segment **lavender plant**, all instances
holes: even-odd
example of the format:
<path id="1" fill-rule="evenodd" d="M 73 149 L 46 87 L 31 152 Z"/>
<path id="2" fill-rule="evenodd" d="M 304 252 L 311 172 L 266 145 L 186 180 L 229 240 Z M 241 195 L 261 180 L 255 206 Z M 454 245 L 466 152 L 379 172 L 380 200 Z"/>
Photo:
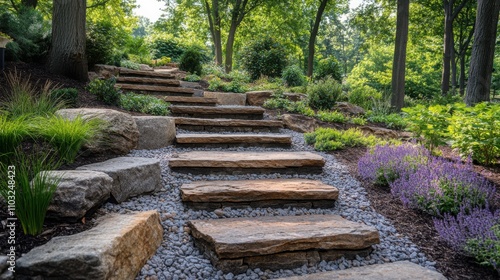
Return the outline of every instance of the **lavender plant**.
<path id="1" fill-rule="evenodd" d="M 498 223 L 492 227 L 491 230 L 494 236 L 493 238 L 480 239 L 482 238 L 475 238 L 467 240 L 467 243 L 465 247 L 465 251 L 470 254 L 474 256 L 481 264 L 491 266 L 497 270 L 500 275 L 500 223 Z"/>

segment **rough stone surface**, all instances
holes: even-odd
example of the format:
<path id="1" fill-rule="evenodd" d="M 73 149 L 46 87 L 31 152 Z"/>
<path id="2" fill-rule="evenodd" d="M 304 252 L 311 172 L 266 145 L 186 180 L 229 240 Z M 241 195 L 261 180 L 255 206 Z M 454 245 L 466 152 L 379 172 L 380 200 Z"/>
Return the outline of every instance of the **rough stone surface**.
<path id="1" fill-rule="evenodd" d="M 298 93 L 284 93 L 284 96 L 291 101 L 297 102 L 298 101 L 304 100 L 308 97 L 307 96 L 306 94 Z"/>
<path id="2" fill-rule="evenodd" d="M 164 147 L 171 145 L 174 141 L 176 132 L 175 125 L 175 121 L 172 117 L 152 116 L 133 116 L 134 119 L 137 125 L 140 134 L 139 138 L 139 142 L 136 149 L 156 149 Z"/>
<path id="3" fill-rule="evenodd" d="M 283 114 L 282 119 L 285 126 L 286 127 L 290 129 L 295 131 L 304 133 L 307 132 L 312 132 L 317 128 L 319 127 L 317 120 L 311 117 L 303 116 L 305 115 L 293 114 Z"/>
<path id="4" fill-rule="evenodd" d="M 194 92 L 194 89 L 189 88 L 173 87 L 169 86 L 153 85 L 131 84 L 124 84 L 120 83 L 119 85 L 117 82 L 116 87 L 118 88 L 129 91 L 143 91 L 152 92 L 160 94 L 176 94 L 184 96 L 192 96 Z"/>
<path id="5" fill-rule="evenodd" d="M 333 110 L 337 110 L 337 111 L 351 115 L 363 115 L 365 114 L 365 110 L 363 108 L 353 104 L 346 102 L 337 102 L 333 108 Z"/>
<path id="6" fill-rule="evenodd" d="M 286 252 L 314 250 L 350 250 L 365 249 L 380 242 L 378 232 L 375 228 L 359 223 L 349 221 L 337 215 L 307 215 L 305 216 L 261 217 L 223 219 L 215 220 L 192 220 L 188 223 L 195 240 L 201 240 L 211 247 L 218 258 L 233 259 L 244 257 L 268 255 Z"/>
<path id="7" fill-rule="evenodd" d="M 111 194 L 116 201 L 120 203 L 126 200 L 127 198 L 141 194 L 158 191 L 162 189 L 160 162 L 159 160 L 155 159 L 136 157 L 118 157 L 103 162 L 86 165 L 78 167 L 77 170 L 90 170 L 103 172 L 109 175 L 113 180 L 113 187 L 111 191 Z"/>
<path id="8" fill-rule="evenodd" d="M 180 144 L 230 144 L 243 143 L 268 144 L 276 144 L 291 145 L 291 135 L 273 134 L 178 134 L 176 137 L 176 142 Z"/>
<path id="9" fill-rule="evenodd" d="M 148 259 L 153 255 L 162 242 L 163 229 L 160 223 L 160 218 L 157 211 L 150 211 L 127 215 L 109 215 L 104 217 L 97 226 L 89 230 L 73 235 L 54 238 L 44 245 L 35 248 L 18 260 L 16 272 L 21 275 L 40 276 L 46 279 L 114 279 L 119 280 L 134 279 Z"/>
<path id="10" fill-rule="evenodd" d="M 244 106 L 246 103 L 246 94 L 239 93 L 221 92 L 211 92 L 205 91 L 203 95 L 205 97 L 212 98 L 216 98 L 219 105 L 237 105 Z"/>
<path id="11" fill-rule="evenodd" d="M 158 78 L 171 79 L 175 78 L 175 75 L 168 73 L 156 71 L 148 71 L 134 70 L 120 67 L 119 70 L 119 75 L 122 76 L 136 76 L 145 77 Z"/>
<path id="12" fill-rule="evenodd" d="M 309 152 L 245 152 L 193 151 L 191 152 L 179 153 L 176 157 L 171 159 L 169 163 L 170 167 L 222 168 L 271 168 L 306 167 L 322 167 L 325 162 L 322 156 Z"/>
<path id="13" fill-rule="evenodd" d="M 74 119 L 80 115 L 84 120 L 93 119 L 98 119 L 103 120 L 106 124 L 104 129 L 101 134 L 91 143 L 83 146 L 91 153 L 104 153 L 125 154 L 136 147 L 139 139 L 139 132 L 136 124 L 131 115 L 109 109 L 77 108 L 79 109 L 65 109 L 59 110 L 55 113 L 65 118 Z"/>
<path id="14" fill-rule="evenodd" d="M 336 200 L 338 197 L 338 189 L 316 180 L 294 179 L 269 179 L 265 180 L 251 180 L 229 181 L 200 181 L 182 185 L 181 190 L 182 200 L 201 203 L 206 202 L 243 202 L 273 200 Z"/>
<path id="15" fill-rule="evenodd" d="M 379 137 L 386 138 L 391 138 L 395 139 L 399 138 L 400 135 L 395 131 L 393 130 L 380 127 L 364 126 L 363 126 L 359 128 L 362 132 L 369 133 Z"/>
<path id="16" fill-rule="evenodd" d="M 176 80 L 168 79 L 155 78 L 139 77 L 118 77 L 116 81 L 118 82 L 116 83 L 125 83 L 140 84 L 159 85 L 163 85 L 176 87 L 180 86 L 180 81 Z"/>
<path id="17" fill-rule="evenodd" d="M 263 90 L 265 91 L 251 91 L 246 93 L 246 101 L 247 105 L 254 106 L 262 106 L 265 102 L 268 99 L 272 97 L 273 91 L 269 91 Z"/>
<path id="18" fill-rule="evenodd" d="M 74 170 L 66 171 L 46 171 L 45 175 L 56 180 L 59 180 L 58 185 L 48 209 L 47 217 L 51 218 L 62 219 L 78 220 L 85 216 L 87 212 L 94 210 L 108 199 L 113 185 L 113 179 L 105 173 L 96 171 Z"/>
<path id="19" fill-rule="evenodd" d="M 194 97 L 172 96 L 165 96 L 164 99 L 165 101 L 175 105 L 184 105 L 205 106 L 214 106 L 218 103 L 216 98 Z"/>
<path id="20" fill-rule="evenodd" d="M 405 279 L 412 280 L 446 280 L 446 278 L 439 272 L 428 269 L 416 264 L 406 261 L 400 261 L 391 263 L 379 264 L 357 267 L 345 270 L 332 271 L 285 278 L 280 278 L 280 280 L 329 280 L 333 279 L 346 280 L 358 280 L 362 279 L 379 280 L 401 280 Z"/>
<path id="21" fill-rule="evenodd" d="M 100 64 L 96 64 L 94 67 L 94 69 L 96 73 L 98 76 L 103 78 L 108 79 L 119 74 L 119 68 L 115 66 Z"/>
<path id="22" fill-rule="evenodd" d="M 182 106 L 174 105 L 169 107 L 173 114 L 178 114 L 201 115 L 212 115 L 216 116 L 233 115 L 256 115 L 262 117 L 265 110 L 261 107 L 247 106 L 231 106 L 217 107 L 195 106 Z"/>
<path id="23" fill-rule="evenodd" d="M 278 129 L 283 127 L 283 123 L 281 121 L 265 120 L 251 120 L 229 119 L 212 119 L 192 118 L 176 117 L 175 120 L 176 125 L 186 129 L 193 130 L 209 130 L 212 128 L 217 128 L 223 131 L 231 130 L 240 131 L 249 131 L 260 130 L 277 131 Z"/>

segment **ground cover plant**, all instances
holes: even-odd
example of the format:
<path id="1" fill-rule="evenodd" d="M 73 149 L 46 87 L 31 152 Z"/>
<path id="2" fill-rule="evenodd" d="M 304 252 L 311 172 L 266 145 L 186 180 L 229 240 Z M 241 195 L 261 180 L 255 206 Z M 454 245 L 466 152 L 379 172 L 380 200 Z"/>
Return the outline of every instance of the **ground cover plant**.
<path id="1" fill-rule="evenodd" d="M 86 88 L 90 93 L 96 95 L 97 99 L 109 105 L 118 105 L 120 100 L 120 96 L 121 92 L 115 88 L 116 78 L 112 78 L 103 80 L 104 79 L 95 79 L 90 82 L 89 83 Z"/>
<path id="2" fill-rule="evenodd" d="M 124 109 L 129 111 L 138 112 L 159 116 L 164 116 L 170 113 L 168 109 L 169 103 L 161 100 L 155 97 L 146 95 L 131 93 L 127 93 L 125 94 L 121 94 L 120 97 L 119 106 Z"/>

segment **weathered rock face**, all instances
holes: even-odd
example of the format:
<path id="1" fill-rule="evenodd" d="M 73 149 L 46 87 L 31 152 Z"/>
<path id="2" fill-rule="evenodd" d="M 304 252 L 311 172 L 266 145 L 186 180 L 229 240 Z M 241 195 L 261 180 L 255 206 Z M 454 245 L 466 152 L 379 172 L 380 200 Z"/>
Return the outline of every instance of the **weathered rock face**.
<path id="1" fill-rule="evenodd" d="M 364 279 L 377 280 L 399 280 L 403 279 L 428 280 L 445 280 L 446 278 L 440 273 L 407 261 L 399 261 L 399 262 L 380 264 L 370 265 L 342 270 L 332 271 L 299 276 L 284 278 L 280 278 L 280 280 L 329 280 L 333 279 L 346 280 Z"/>
<path id="2" fill-rule="evenodd" d="M 98 76 L 103 78 L 108 79 L 119 74 L 119 68 L 115 66 L 100 64 L 96 64 L 94 67 L 94 69 L 96 73 Z"/>
<path id="3" fill-rule="evenodd" d="M 217 92 L 211 92 L 205 91 L 203 95 L 204 97 L 211 98 L 216 98 L 219 105 L 237 105 L 244 106 L 246 103 L 246 94 L 239 93 Z"/>
<path id="4" fill-rule="evenodd" d="M 137 125 L 140 134 L 139 138 L 139 142 L 136 149 L 156 149 L 164 147 L 171 145 L 174 141 L 176 133 L 175 125 L 175 121 L 172 117 L 150 116 L 133 116 L 134 119 Z"/>
<path id="5" fill-rule="evenodd" d="M 246 93 L 246 101 L 247 105 L 254 106 L 262 106 L 265 102 L 266 100 L 271 98 L 273 91 L 268 91 L 264 90 L 266 91 L 251 91 Z"/>
<path id="6" fill-rule="evenodd" d="M 365 114 L 365 110 L 363 108 L 353 104 L 346 102 L 337 102 L 333 108 L 333 110 L 336 110 L 343 113 L 351 115 L 363 115 Z"/>
<path id="7" fill-rule="evenodd" d="M 298 93 L 284 93 L 284 96 L 291 101 L 295 102 L 307 99 L 307 95 L 306 94 Z"/>
<path id="8" fill-rule="evenodd" d="M 139 64 L 140 70 L 143 71 L 153 71 L 154 69 L 148 65 L 144 64 Z"/>
<path id="9" fill-rule="evenodd" d="M 111 190 L 111 194 L 116 201 L 120 203 L 124 201 L 128 198 L 137 195 L 161 190 L 162 186 L 161 176 L 160 161 L 156 159 L 133 157 L 117 157 L 104 162 L 91 164 L 78 167 L 77 170 L 89 170 L 103 172 L 109 175 L 113 180 L 113 186 Z"/>
<path id="10" fill-rule="evenodd" d="M 48 208 L 47 217 L 51 218 L 60 219 L 78 220 L 85 216 L 88 211 L 94 210 L 102 204 L 109 198 L 113 182 L 112 178 L 105 173 L 93 171 L 84 171 L 70 170 L 68 171 L 46 171 L 46 176 L 54 179 L 61 178 L 56 191 Z"/>
<path id="11" fill-rule="evenodd" d="M 16 272 L 20 275 L 27 275 L 32 277 L 41 276 L 47 279 L 114 279 L 119 280 L 134 279 L 148 259 L 153 255 L 162 241 L 163 231 L 157 210 L 126 215 L 109 215 L 103 218 L 95 228 L 73 235 L 54 238 L 44 245 L 35 248 L 18 260 Z"/>
<path id="12" fill-rule="evenodd" d="M 362 131 L 366 133 L 372 134 L 379 137 L 384 138 L 392 138 L 394 139 L 399 138 L 399 134 L 395 131 L 388 129 L 380 127 L 364 126 L 360 127 L 359 129 Z"/>
<path id="13" fill-rule="evenodd" d="M 284 114 L 282 117 L 283 122 L 285 126 L 286 127 L 290 129 L 295 131 L 304 133 L 307 132 L 313 132 L 319 126 L 316 119 L 302 115 L 296 114 Z"/>
<path id="14" fill-rule="evenodd" d="M 91 143 L 84 145 L 87 150 L 92 153 L 103 153 L 126 154 L 137 146 L 139 136 L 139 132 L 136 124 L 133 118 L 128 114 L 109 109 L 100 109 L 80 108 L 78 109 L 65 109 L 59 110 L 55 113 L 67 119 L 74 119 L 79 116 L 86 120 L 91 119 L 99 119 L 105 121 L 105 127 L 100 135 Z"/>
<path id="15" fill-rule="evenodd" d="M 228 106 L 218 107 L 196 106 L 185 106 L 171 105 L 170 109 L 174 116 L 180 116 L 198 118 L 209 118 L 216 119 L 220 118 L 237 119 L 251 119 L 255 120 L 263 118 L 264 109 L 260 107 L 250 106 Z"/>
<path id="16" fill-rule="evenodd" d="M 180 134 L 176 136 L 176 142 L 179 144 L 229 144 L 242 143 L 253 144 L 251 143 L 260 144 L 276 144 L 291 145 L 292 140 L 290 135 L 270 134 Z"/>
<path id="17" fill-rule="evenodd" d="M 245 132 L 277 132 L 283 127 L 283 123 L 281 121 L 267 120 L 252 120 L 230 119 L 212 119 L 192 118 L 176 117 L 175 120 L 177 127 L 188 130 L 197 131 L 211 131 L 218 132 L 222 131 Z"/>

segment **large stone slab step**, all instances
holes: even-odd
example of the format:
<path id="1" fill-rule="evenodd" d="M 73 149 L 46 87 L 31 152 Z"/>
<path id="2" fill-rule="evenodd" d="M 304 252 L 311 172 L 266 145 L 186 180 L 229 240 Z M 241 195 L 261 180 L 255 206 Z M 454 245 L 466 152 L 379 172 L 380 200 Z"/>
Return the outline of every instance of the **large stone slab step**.
<path id="1" fill-rule="evenodd" d="M 291 135 L 275 134 L 178 134 L 176 137 L 176 143 L 180 146 L 197 147 L 195 146 L 214 147 L 239 146 L 253 146 L 276 147 L 290 147 L 292 142 Z"/>
<path id="2" fill-rule="evenodd" d="M 157 85 L 161 85 L 175 87 L 179 87 L 180 85 L 180 81 L 178 80 L 166 79 L 155 78 L 141 77 L 127 77 L 119 76 L 121 77 L 117 77 L 117 83 L 124 84 L 128 83 L 129 84 L 138 84 Z"/>
<path id="3" fill-rule="evenodd" d="M 170 79 L 174 79 L 175 75 L 174 74 L 156 71 L 147 71 L 135 70 L 124 68 L 120 68 L 119 71 L 119 76 L 133 76 L 144 77 L 157 78 Z"/>
<path id="4" fill-rule="evenodd" d="M 165 96 L 164 99 L 165 101 L 170 103 L 174 105 L 193 106 L 216 106 L 217 104 L 217 99 L 215 98 L 195 97 L 173 96 Z"/>
<path id="5" fill-rule="evenodd" d="M 444 280 L 448 279 L 440 273 L 429 269 L 408 261 L 401 261 L 397 262 L 371 265 L 341 270 L 331 271 L 285 278 L 281 278 L 278 280 L 330 280 L 334 279 L 343 280 L 361 280 L 365 279 L 376 280 Z"/>
<path id="6" fill-rule="evenodd" d="M 310 265 L 323 261 L 330 261 L 341 257 L 354 258 L 356 254 L 367 255 L 371 250 L 371 246 L 380 242 L 378 231 L 373 227 L 358 223 L 349 221 L 337 215 L 305 215 L 301 216 L 288 216 L 235 218 L 212 220 L 192 220 L 188 222 L 191 232 L 196 244 L 211 261 L 215 267 L 226 272 L 240 273 L 254 268 L 278 270 L 278 269 L 299 267 L 303 265 Z"/>
<path id="7" fill-rule="evenodd" d="M 251 120 L 229 119 L 214 119 L 192 118 L 176 117 L 175 120 L 177 128 L 193 131 L 203 131 L 220 132 L 224 131 L 241 132 L 277 132 L 283 127 L 283 123 L 281 121 L 267 120 Z"/>
<path id="8" fill-rule="evenodd" d="M 248 207 L 294 207 L 317 208 L 330 208 L 334 206 L 334 203 L 338 198 L 339 191 L 336 187 L 327 185 L 318 180 L 296 179 L 268 179 L 264 180 L 221 181 L 201 181 L 181 185 L 181 192 L 182 200 L 189 206 L 196 209 L 203 209 L 210 210 L 225 207 L 241 208 Z"/>
<path id="9" fill-rule="evenodd" d="M 160 95 L 167 95 L 188 96 L 192 96 L 195 92 L 195 90 L 190 88 L 173 87 L 165 86 L 152 85 L 134 84 L 129 84 L 117 83 L 114 87 L 127 91 L 137 91 L 150 93 Z"/>
<path id="10" fill-rule="evenodd" d="M 290 174 L 305 173 L 321 173 L 324 165 L 325 161 L 320 155 L 309 152 L 261 152 L 207 151 L 194 151 L 176 154 L 169 162 L 170 167 L 173 171 L 187 173 L 220 173 L 224 174 L 228 173 L 232 174 L 241 173 L 286 173 Z"/>
<path id="11" fill-rule="evenodd" d="M 174 105 L 169 107 L 174 116 L 184 117 L 203 118 L 207 118 L 214 119 L 218 118 L 239 119 L 246 119 L 255 120 L 262 119 L 265 111 L 262 107 L 244 106 L 235 106 L 213 107 L 208 108 L 204 106 L 182 106 Z"/>

